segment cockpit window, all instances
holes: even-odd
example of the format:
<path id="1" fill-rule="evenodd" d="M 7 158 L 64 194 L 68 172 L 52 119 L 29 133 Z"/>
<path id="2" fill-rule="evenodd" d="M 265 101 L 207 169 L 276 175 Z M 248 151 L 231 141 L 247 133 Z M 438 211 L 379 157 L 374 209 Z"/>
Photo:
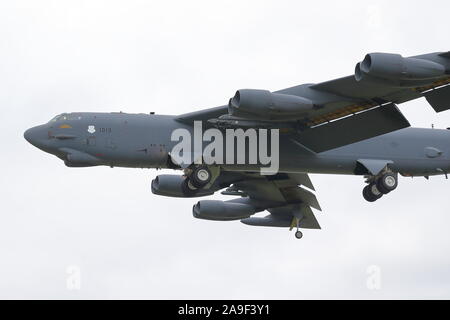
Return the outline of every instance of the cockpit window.
<path id="1" fill-rule="evenodd" d="M 78 115 L 72 114 L 61 114 L 57 116 L 50 120 L 50 122 L 64 121 L 71 120 L 81 120 L 82 117 Z"/>
<path id="2" fill-rule="evenodd" d="M 54 122 L 58 121 L 58 120 L 61 116 L 62 115 L 57 115 L 59 116 L 56 116 L 50 120 L 50 122 Z"/>
<path id="3" fill-rule="evenodd" d="M 66 120 L 66 115 L 62 114 L 60 115 L 58 115 L 51 120 L 51 122 L 56 122 L 62 120 Z"/>

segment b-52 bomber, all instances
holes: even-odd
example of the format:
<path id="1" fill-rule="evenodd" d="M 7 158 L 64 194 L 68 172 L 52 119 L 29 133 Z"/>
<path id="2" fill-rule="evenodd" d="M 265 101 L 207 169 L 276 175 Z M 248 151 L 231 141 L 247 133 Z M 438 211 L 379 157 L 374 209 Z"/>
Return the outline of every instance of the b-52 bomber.
<path id="1" fill-rule="evenodd" d="M 321 210 L 307 173 L 324 174 L 357 175 L 364 178 L 363 198 L 373 203 L 398 188 L 399 174 L 404 177 L 446 175 L 450 172 L 450 130 L 412 128 L 397 105 L 423 96 L 437 113 L 450 109 L 450 52 L 439 52 L 405 58 L 398 54 L 369 53 L 356 67 L 353 75 L 317 84 L 305 84 L 273 92 L 267 90 L 239 89 L 226 105 L 178 115 L 130 114 L 121 112 L 103 113 L 77 112 L 60 114 L 45 124 L 28 129 L 24 135 L 26 140 L 36 147 L 63 160 L 67 167 L 87 167 L 98 166 L 169 169 L 181 170 L 181 175 L 158 175 L 151 183 L 151 191 L 157 195 L 186 198 L 207 197 L 222 189 L 222 194 L 236 197 L 230 201 L 202 200 L 193 206 L 193 214 L 195 218 L 218 221 L 239 221 L 250 226 L 282 227 L 296 230 L 295 237 L 302 238 L 301 229 L 321 229 L 312 209 Z M 269 213 L 263 216 L 257 214 L 264 211 Z"/>

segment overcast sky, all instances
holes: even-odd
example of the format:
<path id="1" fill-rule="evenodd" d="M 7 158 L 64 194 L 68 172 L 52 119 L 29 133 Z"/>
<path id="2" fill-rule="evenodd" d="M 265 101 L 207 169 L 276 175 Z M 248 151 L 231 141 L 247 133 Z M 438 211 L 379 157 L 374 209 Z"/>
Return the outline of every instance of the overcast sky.
<path id="1" fill-rule="evenodd" d="M 400 53 L 405 56 L 448 50 L 450 1 L 277 1 L 96 1 L 14 1 L 0 0 L 0 90 L 1 126 L 0 298 L 125 298 L 238 299 L 261 298 L 279 299 L 336 298 L 450 298 L 450 182 L 441 177 L 401 179 L 399 189 L 372 205 L 362 199 L 363 177 L 311 175 L 324 212 L 317 215 L 323 231 L 305 231 L 301 242 L 285 229 L 248 227 L 238 222 L 218 223 L 194 219 L 190 210 L 196 199 L 174 199 L 155 196 L 150 191 L 150 181 L 159 173 L 154 170 L 110 168 L 68 169 L 60 160 L 33 147 L 22 138 L 26 128 L 46 122 L 58 113 L 74 111 L 116 111 L 178 114 L 224 104 L 240 88 L 280 89 L 298 84 L 318 82 L 352 74 L 356 63 L 372 51 Z M 400 106 L 413 126 L 450 128 L 450 112 L 436 114 L 423 98 Z M 81 274 L 81 290 L 68 290 L 70 265 Z M 371 270 L 381 271 L 379 290 L 371 290 L 367 282 L 373 274 Z M 217 194 L 211 199 L 226 199 Z"/>

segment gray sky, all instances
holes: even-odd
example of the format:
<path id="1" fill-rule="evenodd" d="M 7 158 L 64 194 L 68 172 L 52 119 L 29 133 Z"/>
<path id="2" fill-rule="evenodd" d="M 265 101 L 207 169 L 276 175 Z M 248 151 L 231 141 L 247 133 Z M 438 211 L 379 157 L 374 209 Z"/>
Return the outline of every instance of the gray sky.
<path id="1" fill-rule="evenodd" d="M 238 222 L 218 223 L 193 219 L 191 209 L 196 200 L 157 197 L 151 193 L 150 182 L 159 172 L 152 170 L 109 168 L 69 169 L 59 160 L 34 148 L 23 139 L 23 130 L 47 121 L 58 113 L 74 111 L 117 111 L 177 114 L 225 104 L 238 88 L 260 88 L 275 90 L 303 83 L 319 82 L 351 74 L 355 65 L 366 53 L 375 51 L 400 53 L 406 56 L 450 49 L 448 41 L 450 2 L 436 0 L 424 5 L 423 1 L 132 1 L 0 1 L 0 105 L 2 117 L 0 244 L 0 298 L 231 298 L 235 299 L 262 298 L 450 298 L 449 182 L 442 177 L 409 179 L 402 178 L 398 190 L 374 204 L 365 203 L 361 194 L 364 180 L 360 177 L 312 175 L 323 210 L 317 215 L 323 231 L 305 231 L 301 242 L 285 229 L 252 228 Z M 423 98 L 400 106 L 413 126 L 450 128 L 450 111 L 437 115 Z M 67 290 L 68 266 L 77 266 L 81 272 L 81 290 Z M 381 272 L 381 289 L 372 291 L 366 285 L 369 266 L 377 266 Z"/>

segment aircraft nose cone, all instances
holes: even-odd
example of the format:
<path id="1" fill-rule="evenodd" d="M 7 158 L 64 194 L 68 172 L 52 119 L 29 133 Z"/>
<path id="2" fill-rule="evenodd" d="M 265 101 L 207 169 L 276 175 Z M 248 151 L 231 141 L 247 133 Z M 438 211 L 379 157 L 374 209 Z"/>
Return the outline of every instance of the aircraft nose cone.
<path id="1" fill-rule="evenodd" d="M 42 148 L 45 147 L 45 133 L 46 131 L 41 127 L 43 126 L 38 126 L 29 129 L 24 132 L 24 137 L 29 143 L 38 148 Z"/>
<path id="2" fill-rule="evenodd" d="M 27 130 L 24 133 L 24 138 L 30 143 L 32 143 L 32 130 L 33 132 L 32 128 Z"/>
<path id="3" fill-rule="evenodd" d="M 33 132 L 34 134 L 36 130 L 35 128 L 31 128 L 27 130 L 24 133 L 24 137 L 29 143 L 33 144 L 33 140 L 34 136 Z"/>

